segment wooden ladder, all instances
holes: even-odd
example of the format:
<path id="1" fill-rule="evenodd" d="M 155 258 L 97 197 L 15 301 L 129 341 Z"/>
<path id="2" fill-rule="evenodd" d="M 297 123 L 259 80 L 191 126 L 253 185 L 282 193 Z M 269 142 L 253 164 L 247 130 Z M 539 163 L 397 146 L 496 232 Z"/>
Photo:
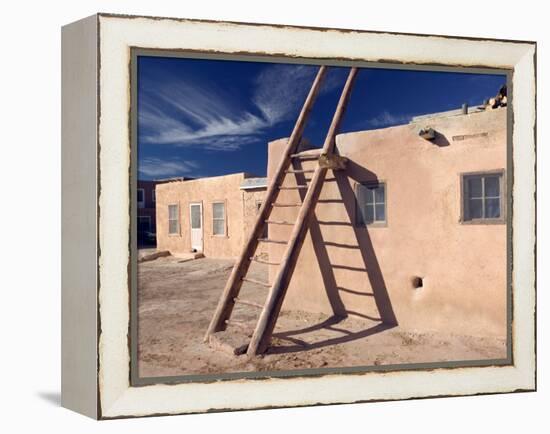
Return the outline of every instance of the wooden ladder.
<path id="1" fill-rule="evenodd" d="M 309 115 L 327 70 L 326 66 L 321 66 L 313 83 L 287 144 L 286 148 L 266 193 L 265 199 L 259 211 L 258 216 L 249 238 L 244 246 L 227 282 L 205 337 L 207 342 L 214 333 L 225 330 L 227 326 L 233 323 L 230 319 L 235 304 L 240 303 L 262 309 L 259 318 L 247 348 L 247 355 L 252 356 L 265 352 L 268 346 L 309 225 L 310 218 L 317 202 L 328 169 L 337 170 L 345 168 L 345 159 L 334 154 L 335 138 L 346 108 L 357 73 L 357 68 L 351 68 L 343 89 L 320 154 L 304 153 L 296 153 Z M 265 282 L 259 282 L 246 277 L 251 263 L 254 260 L 279 267 L 272 285 Z M 286 248 L 280 262 L 260 261 L 254 255 L 258 244 L 265 242 L 286 244 Z M 238 298 L 244 280 L 270 288 L 264 305 Z M 281 224 L 293 226 L 290 239 L 283 241 L 262 238 L 266 224 Z M 300 207 L 296 221 L 292 222 L 269 220 L 273 207 L 290 206 Z M 278 192 L 285 189 L 305 189 L 306 193 L 301 203 L 277 203 Z M 300 185 L 292 187 L 283 187 L 285 176 L 296 173 L 313 172 L 309 185 Z M 319 160 L 314 170 L 291 169 L 292 163 L 304 159 L 314 159 Z"/>

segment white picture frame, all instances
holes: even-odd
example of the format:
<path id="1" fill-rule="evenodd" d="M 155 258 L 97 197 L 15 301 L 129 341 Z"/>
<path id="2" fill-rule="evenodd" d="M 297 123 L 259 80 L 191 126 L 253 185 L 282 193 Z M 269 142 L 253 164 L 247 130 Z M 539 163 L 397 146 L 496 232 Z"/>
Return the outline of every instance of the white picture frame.
<path id="1" fill-rule="evenodd" d="M 529 391 L 536 390 L 535 315 L 536 299 L 535 272 L 536 217 L 535 212 L 536 43 L 528 42 L 356 31 L 98 14 L 63 27 L 62 44 L 63 239 L 62 244 L 62 405 L 93 418 L 101 419 L 276 407 Z M 512 363 L 504 366 L 467 367 L 325 375 L 310 377 L 256 379 L 240 378 L 217 381 L 132 386 L 130 371 L 130 232 L 130 79 L 131 48 L 136 48 L 249 56 L 279 56 L 327 61 L 338 60 L 414 65 L 508 69 L 512 71 L 513 142 L 513 146 L 512 219 Z"/>

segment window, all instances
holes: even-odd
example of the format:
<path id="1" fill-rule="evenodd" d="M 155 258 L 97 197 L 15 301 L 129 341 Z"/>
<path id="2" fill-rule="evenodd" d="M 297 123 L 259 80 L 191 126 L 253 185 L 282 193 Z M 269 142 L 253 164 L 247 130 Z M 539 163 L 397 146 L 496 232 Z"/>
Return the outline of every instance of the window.
<path id="1" fill-rule="evenodd" d="M 137 228 L 138 232 L 149 232 L 151 228 L 151 220 L 150 216 L 138 216 L 138 224 Z"/>
<path id="2" fill-rule="evenodd" d="M 144 208 L 145 206 L 145 200 L 144 189 L 140 188 L 138 188 L 137 191 L 137 200 L 138 208 Z"/>
<path id="3" fill-rule="evenodd" d="M 177 205 L 168 205 L 168 230 L 169 234 L 179 234 L 180 230 L 179 217 L 179 206 Z"/>
<path id="4" fill-rule="evenodd" d="M 478 222 L 502 221 L 504 217 L 502 188 L 503 172 L 497 173 L 470 174 L 462 176 L 463 208 L 463 221 Z"/>
<path id="5" fill-rule="evenodd" d="M 225 227 L 226 229 L 225 220 L 225 202 L 214 202 L 213 205 L 213 235 L 226 235 Z"/>
<path id="6" fill-rule="evenodd" d="M 152 191 L 152 202 L 156 202 L 156 191 L 154 188 Z"/>
<path id="7" fill-rule="evenodd" d="M 356 189 L 357 209 L 357 224 L 361 226 L 375 224 L 384 224 L 386 221 L 386 188 L 385 183 L 366 183 L 364 184 L 358 184 Z"/>

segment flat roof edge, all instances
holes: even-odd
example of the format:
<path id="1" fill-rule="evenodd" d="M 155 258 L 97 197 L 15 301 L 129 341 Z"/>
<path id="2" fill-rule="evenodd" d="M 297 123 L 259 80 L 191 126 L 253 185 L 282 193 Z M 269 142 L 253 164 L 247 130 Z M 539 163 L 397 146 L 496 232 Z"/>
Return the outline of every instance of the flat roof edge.
<path id="1" fill-rule="evenodd" d="M 240 187 L 241 190 L 255 189 L 262 188 L 267 188 L 267 178 L 265 177 L 256 177 L 252 178 L 245 178 L 241 184 Z"/>

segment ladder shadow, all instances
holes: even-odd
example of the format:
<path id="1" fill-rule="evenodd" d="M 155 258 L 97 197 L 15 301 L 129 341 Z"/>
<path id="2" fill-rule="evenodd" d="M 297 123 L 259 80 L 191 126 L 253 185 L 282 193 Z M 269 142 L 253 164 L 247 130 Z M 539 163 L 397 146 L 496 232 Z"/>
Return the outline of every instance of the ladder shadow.
<path id="1" fill-rule="evenodd" d="M 339 191 L 355 236 L 370 285 L 372 289 L 372 294 L 378 310 L 382 323 L 390 325 L 397 326 L 398 322 L 391 302 L 383 274 L 369 233 L 369 229 L 365 226 L 360 226 L 356 224 L 356 200 L 355 193 L 351 184 L 350 179 L 358 183 L 369 182 L 373 181 L 377 183 L 378 179 L 375 173 L 349 160 L 345 171 L 335 171 L 335 176 Z"/>
<path id="2" fill-rule="evenodd" d="M 350 223 L 319 221 L 314 211 L 309 224 L 309 231 L 327 296 L 334 315 L 322 322 L 302 329 L 283 332 L 273 333 L 273 337 L 291 342 L 295 345 L 280 345 L 269 347 L 268 354 L 277 354 L 310 350 L 352 341 L 370 336 L 395 327 L 398 325 L 391 303 L 383 275 L 378 262 L 367 227 L 358 227 L 355 223 L 355 194 L 348 178 L 361 182 L 377 180 L 376 174 L 348 160 L 348 170 L 342 172 L 334 170 L 334 177 L 341 195 L 341 200 L 330 200 L 344 206 Z M 313 343 L 309 343 L 293 336 L 323 329 L 330 329 L 350 315 L 357 316 L 374 321 L 380 321 L 378 324 L 357 332 L 351 332 L 343 329 L 339 329 L 344 335 Z M 341 268 L 353 271 L 365 271 L 372 289 L 372 293 L 362 293 L 338 286 L 334 272 L 334 268 Z M 381 318 L 376 318 L 349 310 L 345 306 L 340 295 L 340 291 L 372 297 L 375 303 Z M 360 252 L 365 268 L 360 268 L 331 264 L 327 246 L 339 247 L 357 250 Z M 357 244 L 344 244 L 325 241 L 322 234 L 321 225 L 344 226 L 352 227 Z M 307 181 L 303 174 L 296 174 L 296 180 L 298 184 L 303 184 Z M 306 192 L 299 191 L 302 202 Z M 295 168 L 300 169 L 302 165 L 296 164 Z"/>
<path id="3" fill-rule="evenodd" d="M 291 345 L 282 345 L 270 346 L 266 354 L 282 354 L 299 352 L 322 348 L 334 345 L 350 342 L 383 332 L 397 326 L 395 325 L 380 323 L 362 330 L 354 332 L 342 328 L 334 327 L 346 319 L 344 317 L 332 316 L 326 320 L 312 326 L 285 332 L 277 332 L 273 334 L 273 337 L 284 341 L 288 341 L 292 343 Z M 321 330 L 323 329 L 342 333 L 342 335 L 310 343 L 302 339 L 295 337 L 295 335 L 305 334 Z"/>
<path id="4" fill-rule="evenodd" d="M 340 200 L 333 199 L 345 207 L 349 223 L 322 221 L 317 219 L 315 212 L 313 212 L 309 227 L 310 234 L 328 298 L 335 316 L 340 317 L 345 317 L 349 314 L 358 314 L 347 310 L 340 296 L 340 286 L 337 284 L 333 269 L 347 269 L 353 271 L 365 271 L 372 289 L 372 295 L 379 313 L 381 322 L 391 325 L 399 325 L 393 309 L 383 274 L 378 261 L 367 226 L 357 226 L 355 217 L 356 209 L 356 197 L 349 179 L 359 183 L 379 181 L 375 173 L 348 159 L 346 170 L 332 172 L 340 194 Z M 341 265 L 332 264 L 328 253 L 327 246 L 346 248 L 359 251 L 365 269 Z M 352 227 L 356 244 L 330 242 L 324 240 L 321 229 L 321 225 L 336 225 Z M 306 182 L 304 174 L 296 174 L 296 181 L 301 184 Z M 302 201 L 305 196 L 305 192 L 299 191 Z M 296 168 L 302 168 L 298 162 Z"/>
<path id="5" fill-rule="evenodd" d="M 327 297 L 332 309 L 335 318 L 345 318 L 347 315 L 345 306 L 340 296 L 338 289 L 338 285 L 332 268 L 330 264 L 330 260 L 326 246 L 325 246 L 321 230 L 320 223 L 315 214 L 315 210 L 313 210 L 309 225 L 309 232 L 311 237 L 314 250 L 319 266 Z M 297 184 L 306 184 L 307 180 L 303 173 L 296 173 L 295 175 Z M 302 203 L 305 197 L 306 192 L 299 190 L 299 195 Z M 293 165 L 297 169 L 301 169 L 302 165 L 298 162 Z"/>

